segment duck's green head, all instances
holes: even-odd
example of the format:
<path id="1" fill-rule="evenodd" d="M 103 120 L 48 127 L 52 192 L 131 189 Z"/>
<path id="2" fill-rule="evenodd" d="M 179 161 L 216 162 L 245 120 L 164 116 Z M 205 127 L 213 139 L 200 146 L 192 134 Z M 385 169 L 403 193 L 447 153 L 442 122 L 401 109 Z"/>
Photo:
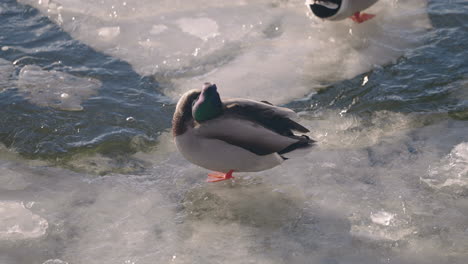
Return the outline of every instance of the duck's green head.
<path id="1" fill-rule="evenodd" d="M 201 122 L 209 120 L 217 117 L 221 115 L 223 111 L 223 106 L 215 84 L 205 83 L 200 95 L 197 100 L 194 101 L 192 107 L 192 113 L 193 117 L 197 122 Z"/>

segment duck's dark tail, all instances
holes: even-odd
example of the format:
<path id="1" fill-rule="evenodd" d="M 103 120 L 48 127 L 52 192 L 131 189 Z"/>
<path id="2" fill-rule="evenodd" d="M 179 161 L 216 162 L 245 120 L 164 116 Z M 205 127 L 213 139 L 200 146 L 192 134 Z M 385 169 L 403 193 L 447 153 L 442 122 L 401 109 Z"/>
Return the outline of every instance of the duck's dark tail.
<path id="1" fill-rule="evenodd" d="M 290 145 L 277 153 L 280 154 L 282 158 L 286 160 L 288 158 L 283 156 L 283 154 L 291 153 L 292 152 L 299 149 L 308 149 L 312 147 L 316 141 L 312 139 L 305 135 L 301 135 L 303 136 L 294 136 L 295 139 L 298 139 L 298 141 Z"/>

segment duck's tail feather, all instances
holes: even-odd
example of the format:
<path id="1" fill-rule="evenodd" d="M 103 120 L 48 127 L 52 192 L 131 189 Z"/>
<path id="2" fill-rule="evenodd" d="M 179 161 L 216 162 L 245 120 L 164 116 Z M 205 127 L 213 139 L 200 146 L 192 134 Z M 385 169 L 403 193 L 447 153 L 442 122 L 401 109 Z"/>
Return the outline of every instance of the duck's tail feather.
<path id="1" fill-rule="evenodd" d="M 302 133 L 306 133 L 310 132 L 309 129 L 306 128 L 300 124 L 295 121 L 291 119 L 287 119 L 284 121 L 291 130 L 294 130 Z M 311 139 L 307 137 L 308 136 L 304 136 L 306 137 L 309 139 Z"/>
<path id="2" fill-rule="evenodd" d="M 303 136 L 293 136 L 299 140 L 297 142 L 292 144 L 277 153 L 279 154 L 284 158 L 288 159 L 288 157 L 284 157 L 283 155 L 286 154 L 290 154 L 290 153 L 299 149 L 308 149 L 312 147 L 316 141 L 312 139 L 305 135 L 301 135 Z"/>

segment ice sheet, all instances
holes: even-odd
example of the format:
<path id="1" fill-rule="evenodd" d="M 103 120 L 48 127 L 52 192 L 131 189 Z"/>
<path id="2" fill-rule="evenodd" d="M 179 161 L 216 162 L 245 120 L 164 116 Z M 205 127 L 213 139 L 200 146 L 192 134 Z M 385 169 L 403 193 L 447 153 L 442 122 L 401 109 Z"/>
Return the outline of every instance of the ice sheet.
<path id="1" fill-rule="evenodd" d="M 27 65 L 22 68 L 19 74 L 18 81 L 18 87 L 21 94 L 32 103 L 41 106 L 46 106 L 69 111 L 79 111 L 84 108 L 80 105 L 83 101 L 96 94 L 101 85 L 101 82 L 95 79 L 82 77 L 77 77 L 70 74 L 52 70 L 48 71 L 42 69 L 38 66 L 32 65 Z"/>
<path id="2" fill-rule="evenodd" d="M 455 146 L 450 153 L 428 169 L 427 174 L 421 176 L 421 181 L 425 183 L 432 188 L 438 190 L 447 191 L 450 193 L 468 194 L 468 142 L 464 142 Z"/>
<path id="3" fill-rule="evenodd" d="M 464 121 L 432 119 L 431 115 L 378 111 L 365 118 L 338 110 L 324 110 L 324 113 L 301 112 L 300 122 L 311 129 L 311 137 L 320 142 L 311 152 L 288 160 L 281 166 L 260 173 L 238 174 L 235 181 L 208 185 L 204 181 L 207 171 L 190 164 L 175 150 L 169 131 L 160 135 L 152 152 L 137 153 L 122 160 L 99 154 L 76 155 L 57 168 L 48 163 L 34 164 L 0 146 L 0 203 L 12 217 L 8 222 L 0 222 L 0 231 L 17 225 L 28 238 L 0 239 L 0 262 L 11 263 L 135 264 L 158 263 L 261 263 L 374 264 L 378 263 L 445 264 L 465 264 L 468 257 L 468 204 L 466 198 L 466 156 L 468 129 Z M 222 95 L 267 99 L 277 102 L 300 97 L 331 82 L 338 81 L 395 60 L 418 39 L 418 32 L 428 26 L 424 1 L 382 1 L 369 12 L 377 13 L 377 18 L 358 26 L 349 21 L 337 23 L 322 22 L 306 16 L 302 1 L 127 1 L 23 0 L 40 8 L 73 36 L 97 49 L 129 61 L 139 73 L 154 76 L 174 99 L 185 90 L 198 87 L 205 80 L 216 82 Z M 33 67 L 32 71 L 44 78 L 63 75 Z M 87 79 L 79 78 L 76 85 L 90 85 Z M 62 89 L 68 86 L 60 83 L 52 86 Z"/>
<path id="4" fill-rule="evenodd" d="M 22 202 L 10 201 L 0 201 L 0 241 L 10 240 L 14 241 L 19 240 L 39 238 L 45 234 L 48 227 L 48 222 L 44 219 L 30 211 Z"/>
<path id="5" fill-rule="evenodd" d="M 412 120 L 424 121 L 424 117 L 415 118 L 389 112 L 375 114 L 373 125 L 363 129 L 338 123 L 359 123 L 359 118 L 331 113 L 321 122 L 317 122 L 312 135 L 317 137 L 320 131 L 338 131 L 322 136 L 323 142 L 307 155 L 290 159 L 281 166 L 261 173 L 238 174 L 235 181 L 210 184 L 204 182 L 207 171 L 189 164 L 176 152 L 168 134 L 164 134 L 154 151 L 147 153 L 137 153 L 133 158 L 151 163 L 143 173 L 132 175 L 109 174 L 103 178 L 93 174 L 73 173 L 67 170 L 0 161 L 0 168 L 9 178 L 20 177 L 26 183 L 15 188 L 16 196 L 28 201 L 34 201 L 29 210 L 48 222 L 47 238 L 33 243 L 48 248 L 47 254 L 37 253 L 36 259 L 58 259 L 70 263 L 229 263 L 361 263 L 434 263 L 464 264 L 468 247 L 466 238 L 467 206 L 463 193 L 456 192 L 441 194 L 437 188 L 429 188 L 418 176 L 435 167 L 445 167 L 448 155 L 460 160 L 466 148 L 467 126 L 462 122 L 440 122 L 425 127 Z M 348 143 L 341 148 L 329 142 L 340 140 Z M 9 255 L 22 248 L 10 245 Z M 0 195 L 12 197 L 13 193 L 3 190 Z M 19 222 L 29 218 L 31 214 L 22 214 Z M 365 137 L 372 138 L 372 143 L 362 144 Z M 308 119 L 301 119 L 308 126 Z"/>
<path id="6" fill-rule="evenodd" d="M 222 3 L 218 1 L 193 1 L 189 3 L 178 1 L 126 1 L 108 0 L 104 1 L 36 0 L 20 0 L 38 8 L 54 20 L 75 38 L 101 51 L 123 59 L 131 63 L 136 71 L 143 75 L 151 75 L 166 88 L 164 92 L 176 99 L 185 91 L 199 87 L 205 80 L 217 83 L 223 95 L 231 97 L 241 96 L 272 101 L 278 103 L 286 102 L 293 98 L 300 98 L 327 84 L 349 78 L 378 66 L 392 62 L 417 42 L 419 33 L 430 27 L 426 11 L 426 0 L 401 1 L 383 0 L 371 8 L 370 12 L 377 14 L 376 18 L 362 24 L 354 24 L 351 20 L 340 22 L 325 22 L 308 16 L 304 1 L 231 1 Z"/>

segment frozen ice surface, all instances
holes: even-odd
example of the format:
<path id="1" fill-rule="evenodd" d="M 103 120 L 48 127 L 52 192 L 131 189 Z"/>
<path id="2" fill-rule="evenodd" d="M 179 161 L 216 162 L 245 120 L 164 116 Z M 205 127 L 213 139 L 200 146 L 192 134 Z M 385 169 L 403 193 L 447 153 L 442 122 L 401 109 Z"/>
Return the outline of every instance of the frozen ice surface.
<path id="1" fill-rule="evenodd" d="M 392 220 L 394 219 L 395 215 L 384 211 L 380 211 L 374 214 L 373 212 L 370 217 L 371 217 L 372 222 L 374 222 L 374 223 L 386 226 L 389 226 Z"/>
<path id="2" fill-rule="evenodd" d="M 0 197 L 12 197 L 24 201 L 32 201 L 27 209 L 16 203 L 13 212 L 22 212 L 14 221 L 22 224 L 34 215 L 48 222 L 47 236 L 28 245 L 48 249 L 31 252 L 28 256 L 43 261 L 57 258 L 65 262 L 78 264 L 127 263 L 348 263 L 365 264 L 370 263 L 465 264 L 468 250 L 467 229 L 468 207 L 463 193 L 444 194 L 420 181 L 421 174 L 437 166 L 444 166 L 449 154 L 458 160 L 464 154 L 468 132 L 465 122 L 442 122 L 422 127 L 423 119 L 389 112 L 377 112 L 372 120 L 373 125 L 363 130 L 359 118 L 332 113 L 322 122 L 309 121 L 305 115 L 302 123 L 314 122 L 312 137 L 321 136 L 321 142 L 316 149 L 300 158 L 287 160 L 283 165 L 264 172 L 252 174 L 238 174 L 234 182 L 208 184 L 204 182 L 207 171 L 187 163 L 176 151 L 167 133 L 160 136 L 160 144 L 151 153 L 136 153 L 133 158 L 150 163 L 145 171 L 134 175 L 109 174 L 102 177 L 44 166 L 27 165 L 18 161 L 0 161 L 0 169 L 7 179 L 22 178 L 0 191 Z M 13 252 L 24 250 L 10 241 L 8 255 L 14 264 L 19 263 Z M 342 147 L 332 142 L 343 142 Z M 108 166 L 105 160 L 100 166 Z"/>
<path id="3" fill-rule="evenodd" d="M 5 169 L 4 173 L 0 179 L 0 190 L 22 190 L 26 188 L 29 184 L 23 177 L 22 173 L 17 171 L 13 171 L 9 169 Z"/>
<path id="4" fill-rule="evenodd" d="M 37 238 L 45 235 L 48 225 L 48 221 L 33 213 L 28 209 L 25 206 L 22 202 L 8 201 L 0 201 L 0 241 L 5 240 L 11 240 L 11 241 Z"/>
<path id="5" fill-rule="evenodd" d="M 101 85 L 100 81 L 90 78 L 77 77 L 70 74 L 52 70 L 42 70 L 39 66 L 31 65 L 27 65 L 22 68 L 19 74 L 18 81 L 18 87 L 21 94 L 32 103 L 41 106 L 46 106 L 69 111 L 79 111 L 84 108 L 80 105 L 83 101 L 96 94 Z"/>
<path id="6" fill-rule="evenodd" d="M 443 158 L 428 170 L 427 174 L 421 177 L 421 181 L 425 183 L 432 188 L 439 190 L 444 190 L 450 192 L 463 193 L 468 194 L 468 144 L 466 141 L 455 146 L 451 152 L 447 156 Z"/>
<path id="7" fill-rule="evenodd" d="M 176 21 L 176 22 L 182 31 L 189 34 L 197 37 L 205 41 L 206 41 L 219 35 L 217 22 L 208 18 L 182 18 Z"/>
<path id="8" fill-rule="evenodd" d="M 59 259 L 51 259 L 46 261 L 42 264 L 68 264 L 68 262 L 63 261 Z"/>
<path id="9" fill-rule="evenodd" d="M 301 122 L 312 130 L 310 135 L 320 143 L 310 153 L 286 161 L 283 165 L 261 173 L 238 174 L 233 182 L 204 183 L 207 171 L 190 164 L 177 153 L 169 133 L 162 134 L 152 152 L 134 154 L 123 162 L 99 154 L 75 156 L 61 169 L 45 163 L 33 163 L 0 146 L 0 204 L 7 214 L 0 214 L 0 230 L 21 230 L 22 234 L 0 240 L 0 263 L 13 264 L 33 263 L 56 264 L 239 263 L 396 264 L 465 264 L 468 257 L 468 203 L 466 197 L 466 155 L 468 129 L 466 122 L 425 120 L 424 116 L 383 111 L 375 112 L 367 119 L 333 110 L 318 117 L 306 112 L 301 114 Z M 395 60 L 418 40 L 419 32 L 430 27 L 422 0 L 381 0 L 371 11 L 379 16 L 359 27 L 348 20 L 337 23 L 323 22 L 306 16 L 303 1 L 229 1 L 207 0 L 188 1 L 44 0 L 20 0 L 38 7 L 74 37 L 96 49 L 128 61 L 140 74 L 153 76 L 173 98 L 207 80 L 217 82 L 222 95 L 247 97 L 278 102 L 302 97 L 327 84 L 348 78 Z M 27 65 L 19 75 L 19 91 L 24 95 L 46 89 L 39 85 L 36 77 L 47 80 L 55 90 L 47 90 L 48 97 L 37 96 L 40 105 L 62 108 L 72 99 L 71 110 L 80 110 L 81 102 L 96 92 L 100 85 L 94 81 Z M 83 93 L 75 94 L 65 89 L 72 86 L 80 87 Z"/>
<path id="10" fill-rule="evenodd" d="M 250 1 L 239 0 L 233 1 L 202 0 L 196 1 L 158 1 L 140 0 L 136 1 L 106 0 L 100 1 L 82 0 L 78 1 L 64 0 L 19 0 L 35 6 L 54 20 L 75 38 L 99 50 L 129 62 L 139 74 L 152 76 L 166 87 L 166 94 L 176 98 L 189 89 L 198 88 L 205 80 L 217 83 L 222 95 L 229 97 L 241 96 L 281 103 L 304 96 L 326 85 L 339 80 L 347 79 L 381 65 L 394 61 L 417 42 L 419 34 L 430 27 L 426 11 L 426 0 L 381 0 L 368 11 L 379 15 L 365 24 L 356 25 L 352 21 L 324 22 L 306 15 L 307 10 L 303 0 L 277 1 L 256 0 Z"/>
<path id="11" fill-rule="evenodd" d="M 102 27 L 104 28 L 100 28 L 98 32 L 98 36 L 103 38 L 104 39 L 112 39 L 116 37 L 120 34 L 120 27 Z"/>

